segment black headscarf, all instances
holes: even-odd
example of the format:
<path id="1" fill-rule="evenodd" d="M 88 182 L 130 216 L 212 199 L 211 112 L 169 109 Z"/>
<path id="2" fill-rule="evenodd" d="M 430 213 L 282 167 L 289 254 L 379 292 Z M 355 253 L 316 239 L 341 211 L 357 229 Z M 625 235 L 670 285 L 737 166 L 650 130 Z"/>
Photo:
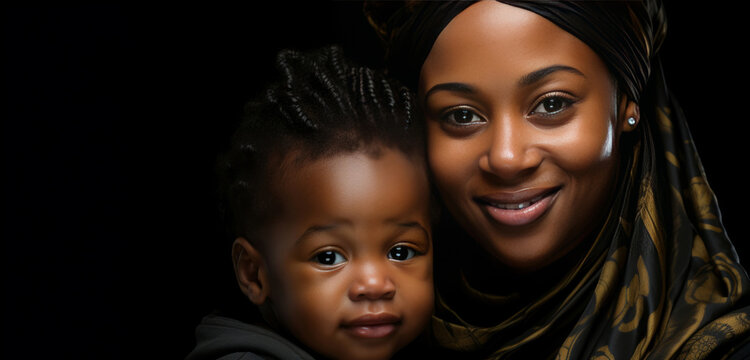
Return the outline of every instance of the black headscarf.
<path id="1" fill-rule="evenodd" d="M 658 52 L 666 33 L 666 20 L 663 8 L 658 2 L 622 1 L 566 1 L 528 0 L 520 1 L 506 0 L 502 2 L 537 13 L 588 44 L 604 61 L 616 76 L 631 99 L 637 101 L 649 78 L 652 56 Z M 375 2 L 368 3 L 371 23 L 373 23 L 387 42 L 387 65 L 394 75 L 403 79 L 410 85 L 416 85 L 421 68 L 439 34 L 456 15 L 474 3 L 474 1 L 434 1 L 420 2 L 412 1 L 395 11 Z M 379 11 L 390 11 L 385 18 Z"/>
<path id="2" fill-rule="evenodd" d="M 437 302 L 432 331 L 440 347 L 471 358 L 576 359 L 590 358 L 605 359 L 704 359 L 727 353 L 747 342 L 750 334 L 750 282 L 722 225 L 718 206 L 706 178 L 683 114 L 677 102 L 669 94 L 657 53 L 666 32 L 665 12 L 660 1 L 502 1 L 536 13 L 582 40 L 605 61 L 621 92 L 640 105 L 641 125 L 620 143 L 624 148 L 616 193 L 607 218 L 597 233 L 558 263 L 540 273 L 519 280 L 481 250 L 461 231 L 436 231 L 435 245 Z M 365 10 L 371 23 L 386 42 L 387 63 L 392 74 L 415 88 L 421 68 L 441 30 L 460 12 L 472 5 L 472 1 L 430 1 L 380 4 L 368 3 Z"/>

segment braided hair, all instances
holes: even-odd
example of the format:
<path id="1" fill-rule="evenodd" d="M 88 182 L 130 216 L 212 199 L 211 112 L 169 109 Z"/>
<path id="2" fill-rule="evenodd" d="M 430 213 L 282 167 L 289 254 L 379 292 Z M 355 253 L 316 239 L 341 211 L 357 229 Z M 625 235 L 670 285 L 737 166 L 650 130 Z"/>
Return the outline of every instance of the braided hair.
<path id="1" fill-rule="evenodd" d="M 357 65 L 346 59 L 341 48 L 330 46 L 306 53 L 292 50 L 283 50 L 277 55 L 276 66 L 281 76 L 279 81 L 271 85 L 256 99 L 247 104 L 245 118 L 233 135 L 229 149 L 218 163 L 223 201 L 222 207 L 231 237 L 243 236 L 250 239 L 258 235 L 254 232 L 274 214 L 271 186 L 285 166 L 299 166 L 312 161 L 345 153 L 364 151 L 376 157 L 380 148 L 393 148 L 420 162 L 424 152 L 423 130 L 416 119 L 413 97 L 409 90 L 379 71 Z"/>

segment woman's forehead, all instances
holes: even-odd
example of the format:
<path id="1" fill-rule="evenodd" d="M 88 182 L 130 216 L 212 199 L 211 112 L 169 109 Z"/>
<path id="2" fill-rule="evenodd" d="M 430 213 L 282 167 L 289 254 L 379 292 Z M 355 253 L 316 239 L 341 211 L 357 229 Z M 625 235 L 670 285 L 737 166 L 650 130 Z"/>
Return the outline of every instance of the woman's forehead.
<path id="1" fill-rule="evenodd" d="M 552 66 L 562 66 L 575 68 L 584 75 L 588 72 L 606 71 L 606 67 L 594 51 L 576 37 L 566 32 L 548 20 L 532 12 L 498 2 L 493 1 L 474 4 L 454 18 L 439 35 L 422 68 L 420 88 L 424 89 L 440 82 L 480 80 L 491 78 L 501 78 L 520 82 L 524 76 L 538 70 Z"/>

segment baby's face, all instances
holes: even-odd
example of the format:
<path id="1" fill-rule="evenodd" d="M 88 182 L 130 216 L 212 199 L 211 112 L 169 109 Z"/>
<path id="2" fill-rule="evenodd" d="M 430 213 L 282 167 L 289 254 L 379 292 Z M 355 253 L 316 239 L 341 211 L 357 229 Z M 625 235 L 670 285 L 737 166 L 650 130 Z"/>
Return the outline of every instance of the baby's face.
<path id="1" fill-rule="evenodd" d="M 281 178 L 276 189 L 282 210 L 277 218 L 269 227 L 265 256 L 268 263 L 270 286 L 269 299 L 272 307 L 282 324 L 303 343 L 322 355 L 340 359 L 381 359 L 391 357 L 396 351 L 415 339 L 429 322 L 433 307 L 432 256 L 428 186 L 424 168 L 396 150 L 383 149 L 378 159 L 358 152 L 320 160 L 289 171 Z"/>

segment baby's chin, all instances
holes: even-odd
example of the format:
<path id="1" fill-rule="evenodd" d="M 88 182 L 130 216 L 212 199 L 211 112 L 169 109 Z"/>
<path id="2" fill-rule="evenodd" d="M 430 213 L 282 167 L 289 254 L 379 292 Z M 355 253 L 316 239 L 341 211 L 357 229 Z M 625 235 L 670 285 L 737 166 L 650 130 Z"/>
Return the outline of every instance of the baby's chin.
<path id="1" fill-rule="evenodd" d="M 404 335 L 397 332 L 390 336 L 383 338 L 366 339 L 354 337 L 346 336 L 351 338 L 333 340 L 329 343 L 305 344 L 316 354 L 315 358 L 319 358 L 341 360 L 379 360 L 390 359 L 408 343 Z"/>
<path id="2" fill-rule="evenodd" d="M 391 359 L 398 349 L 391 346 L 372 346 L 368 347 L 354 347 L 341 349 L 334 354 L 328 355 L 323 355 L 327 358 L 341 360 L 384 360 Z"/>

